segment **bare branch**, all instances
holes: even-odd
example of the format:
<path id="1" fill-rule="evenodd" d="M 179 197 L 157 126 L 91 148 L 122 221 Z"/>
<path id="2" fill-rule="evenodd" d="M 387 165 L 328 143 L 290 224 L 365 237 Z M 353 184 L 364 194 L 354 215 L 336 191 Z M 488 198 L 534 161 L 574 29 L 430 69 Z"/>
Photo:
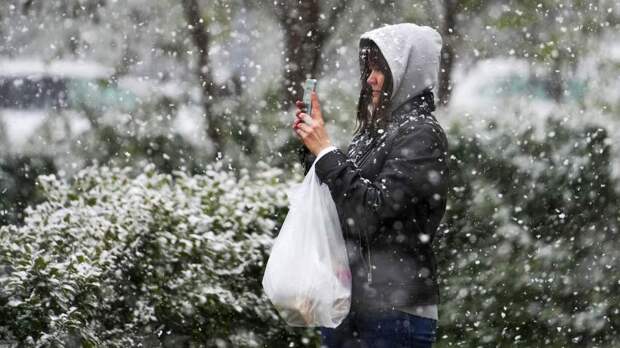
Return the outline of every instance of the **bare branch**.
<path id="1" fill-rule="evenodd" d="M 351 2 L 351 0 L 340 0 L 342 1 L 337 1 L 337 5 L 333 7 L 332 6 L 332 11 L 330 15 L 327 20 L 327 24 L 321 29 L 321 32 L 325 33 L 329 32 L 330 29 L 335 26 L 340 17 L 344 10 L 348 7 Z"/>

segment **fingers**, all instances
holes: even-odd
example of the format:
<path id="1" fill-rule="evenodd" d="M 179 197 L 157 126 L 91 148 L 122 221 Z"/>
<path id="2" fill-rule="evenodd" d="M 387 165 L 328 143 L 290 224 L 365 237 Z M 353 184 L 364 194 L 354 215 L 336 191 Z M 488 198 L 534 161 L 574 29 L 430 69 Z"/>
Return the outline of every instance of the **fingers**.
<path id="1" fill-rule="evenodd" d="M 293 123 L 292 127 L 294 131 L 295 130 L 299 127 L 299 123 L 301 123 L 301 120 L 297 120 Z"/>
<path id="2" fill-rule="evenodd" d="M 293 126 L 293 128 L 296 134 L 302 139 L 304 139 L 312 132 L 313 128 L 304 123 L 300 121 Z"/>
<path id="3" fill-rule="evenodd" d="M 299 123 L 297 128 L 301 130 L 305 133 L 311 133 L 313 130 L 314 129 L 310 126 L 304 123 Z"/>
<path id="4" fill-rule="evenodd" d="M 308 135 L 308 133 L 304 131 L 304 130 L 299 127 L 296 127 L 295 130 L 295 132 L 300 139 L 305 139 Z"/>
<path id="5" fill-rule="evenodd" d="M 296 118 L 294 122 L 292 127 L 299 138 L 304 139 L 312 132 L 316 122 L 313 117 L 305 113 L 306 111 L 306 105 L 301 101 L 297 101 L 295 102 L 297 109 L 296 114 Z M 315 107 L 319 107 L 318 97 L 315 92 L 312 92 L 311 98 L 311 102 L 313 106 L 313 114 L 317 115 L 315 111 L 314 112 Z M 320 110 L 319 113 L 320 116 Z"/>
<path id="6" fill-rule="evenodd" d="M 303 105 L 299 106 L 298 104 L 297 107 L 297 111 L 295 112 L 304 112 L 306 111 L 306 107 L 304 103 Z"/>
<path id="7" fill-rule="evenodd" d="M 292 126 L 293 129 L 298 136 L 303 139 L 304 138 L 309 134 L 312 129 L 308 124 L 304 123 L 304 119 L 310 122 L 313 122 L 309 115 L 308 115 L 304 113 L 299 113 L 301 114 L 298 114 Z"/>
<path id="8" fill-rule="evenodd" d="M 303 139 L 304 137 L 302 135 L 303 131 L 301 129 L 297 128 L 296 128 L 293 130 L 295 134 L 299 139 Z"/>
<path id="9" fill-rule="evenodd" d="M 317 93 L 314 91 L 312 91 L 311 96 L 311 101 L 313 114 L 316 114 L 320 116 L 320 104 L 319 102 Z M 312 115 L 313 119 L 315 116 L 316 115 Z"/>
<path id="10" fill-rule="evenodd" d="M 297 112 L 302 111 L 300 112 L 305 112 L 306 110 L 306 104 L 301 101 L 296 101 L 295 105 L 296 103 Z"/>
<path id="11" fill-rule="evenodd" d="M 314 125 L 315 121 L 307 114 L 303 112 L 300 112 L 296 114 L 296 120 L 300 120 L 300 121 L 305 123 L 311 126 Z"/>
<path id="12" fill-rule="evenodd" d="M 310 126 L 312 126 L 314 125 L 314 121 L 311 116 L 305 113 L 301 113 L 300 116 L 300 117 L 303 122 L 304 123 Z"/>

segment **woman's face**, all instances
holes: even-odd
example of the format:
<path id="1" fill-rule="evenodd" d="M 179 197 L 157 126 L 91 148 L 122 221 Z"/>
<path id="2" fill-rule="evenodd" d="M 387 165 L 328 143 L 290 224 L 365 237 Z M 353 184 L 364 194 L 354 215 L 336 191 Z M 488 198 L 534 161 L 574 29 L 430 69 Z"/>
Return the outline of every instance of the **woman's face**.
<path id="1" fill-rule="evenodd" d="M 370 68 L 371 70 L 370 74 L 367 79 L 367 84 L 371 87 L 372 91 L 372 103 L 374 107 L 378 106 L 383 87 L 385 75 L 379 70 L 375 67 L 371 66 Z"/>

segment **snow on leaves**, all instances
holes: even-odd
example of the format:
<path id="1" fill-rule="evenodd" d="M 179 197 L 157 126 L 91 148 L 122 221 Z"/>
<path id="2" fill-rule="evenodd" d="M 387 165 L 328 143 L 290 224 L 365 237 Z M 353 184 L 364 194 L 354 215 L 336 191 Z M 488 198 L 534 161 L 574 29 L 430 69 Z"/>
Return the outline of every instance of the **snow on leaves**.
<path id="1" fill-rule="evenodd" d="M 287 201 L 280 171 L 267 168 L 261 174 L 250 177 L 248 171 L 241 171 L 239 177 L 218 167 L 210 167 L 204 175 L 189 176 L 181 171 L 170 175 L 157 174 L 154 165 L 147 165 L 139 175 L 132 177 L 130 168 L 89 167 L 79 172 L 71 183 L 53 176 L 39 177 L 48 201 L 28 209 L 24 226 L 4 226 L 0 231 L 0 311 L 13 321 L 0 320 L 0 333 L 6 337 L 36 345 L 65 344 L 67 337 L 76 337 L 90 345 L 133 346 L 155 336 L 193 335 L 193 339 L 204 342 L 218 338 L 226 341 L 237 334 L 259 340 L 269 331 L 254 326 L 234 328 L 221 333 L 221 321 L 262 318 L 268 326 L 275 314 L 262 293 L 259 276 L 272 242 L 274 230 L 282 221 L 286 212 Z"/>

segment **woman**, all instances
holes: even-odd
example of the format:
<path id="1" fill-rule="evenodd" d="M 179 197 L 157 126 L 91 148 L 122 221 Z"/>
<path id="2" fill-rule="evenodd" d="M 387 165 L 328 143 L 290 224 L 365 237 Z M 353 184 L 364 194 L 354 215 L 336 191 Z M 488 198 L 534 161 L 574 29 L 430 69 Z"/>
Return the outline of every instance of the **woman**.
<path id="1" fill-rule="evenodd" d="M 435 340 L 439 297 L 435 257 L 431 245 L 440 221 L 445 212 L 448 174 L 446 137 L 442 128 L 431 113 L 435 109 L 431 89 L 436 85 L 442 39 L 434 29 L 410 24 L 398 24 L 363 33 L 360 40 L 361 89 L 357 114 L 358 127 L 346 155 L 332 145 L 325 129 L 319 102 L 315 92 L 312 96 L 312 116 L 307 115 L 302 102 L 297 102 L 297 113 L 293 127 L 306 149 L 303 158 L 306 170 L 315 162 L 315 170 L 320 180 L 328 186 L 337 208 L 346 244 L 353 278 L 351 312 L 336 329 L 321 328 L 323 347 L 430 347 Z"/>

